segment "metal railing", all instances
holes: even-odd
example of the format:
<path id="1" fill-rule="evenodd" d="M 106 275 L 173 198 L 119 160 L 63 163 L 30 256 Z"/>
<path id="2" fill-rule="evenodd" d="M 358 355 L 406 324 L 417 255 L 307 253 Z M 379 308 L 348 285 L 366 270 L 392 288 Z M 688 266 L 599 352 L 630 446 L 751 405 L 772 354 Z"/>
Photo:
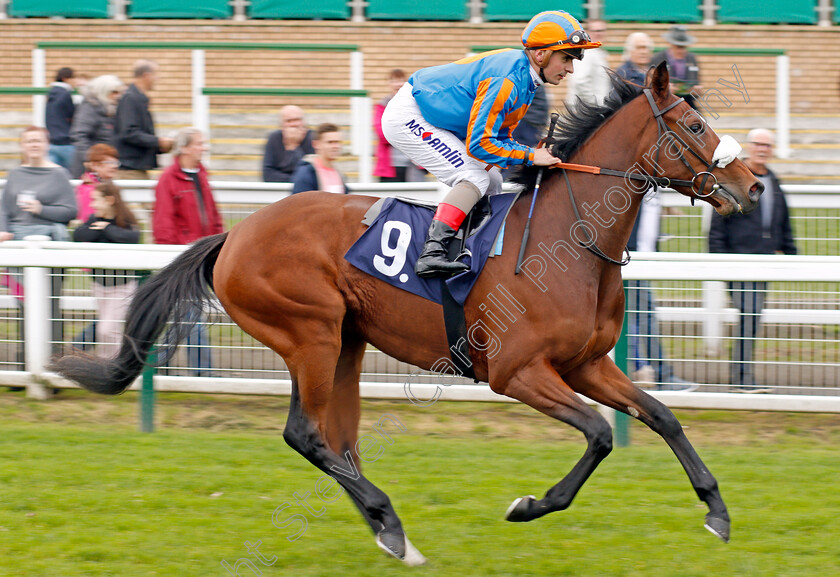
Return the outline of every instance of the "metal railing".
<path id="1" fill-rule="evenodd" d="M 133 270 L 158 270 L 184 250 L 182 246 L 115 245 L 14 241 L 0 244 L 0 267 L 12 267 L 6 275 L 7 296 L 1 306 L 6 324 L 0 323 L 0 359 L 8 370 L 0 372 L 3 384 L 26 384 L 34 396 L 43 395 L 44 383 L 67 386 L 45 370 L 50 356 L 72 345 L 85 346 L 78 336 L 97 316 L 88 296 L 89 280 L 85 268 L 123 269 L 129 261 Z M 726 379 L 707 378 L 699 393 L 653 392 L 672 406 L 703 408 L 743 408 L 767 410 L 840 411 L 840 336 L 837 319 L 818 335 L 771 337 L 781 346 L 767 354 L 758 350 L 755 361 L 771 371 L 784 366 L 791 376 L 790 382 L 775 382 L 774 395 L 760 396 L 725 393 Z M 637 253 L 624 275 L 626 279 L 676 282 L 767 281 L 800 283 L 795 298 L 776 299 L 773 308 L 800 310 L 802 301 L 812 308 L 817 300 L 827 316 L 840 309 L 840 257 Z M 289 391 L 289 376 L 283 361 L 240 330 L 223 312 L 211 312 L 212 325 L 207 327 L 209 344 L 195 345 L 211 355 L 212 363 L 191 366 L 189 350 L 174 359 L 157 379 L 159 390 L 269 394 L 283 394 Z M 441 384 L 442 399 L 487 400 L 498 399 L 486 386 L 468 385 L 466 381 L 422 373 L 371 348 L 363 364 L 363 395 L 396 399 L 405 396 L 404 384 L 411 378 L 414 397 L 428 399 Z M 709 358 L 701 346 L 701 326 L 709 316 L 730 325 L 726 310 L 713 302 L 694 307 L 692 326 L 664 320 L 668 355 L 682 377 L 695 378 L 712 375 L 712 367 L 729 363 L 728 357 Z M 774 325 L 793 327 L 794 318 L 775 319 Z M 673 303 L 691 297 L 674 292 L 669 299 Z M 823 381 L 813 382 L 814 366 Z M 811 290 L 812 283 L 820 283 L 820 290 Z"/>

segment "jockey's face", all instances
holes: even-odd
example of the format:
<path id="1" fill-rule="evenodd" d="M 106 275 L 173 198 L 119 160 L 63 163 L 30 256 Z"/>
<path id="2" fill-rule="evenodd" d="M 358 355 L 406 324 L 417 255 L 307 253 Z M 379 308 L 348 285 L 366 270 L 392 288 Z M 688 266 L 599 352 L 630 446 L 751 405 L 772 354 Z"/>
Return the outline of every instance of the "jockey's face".
<path id="1" fill-rule="evenodd" d="M 546 55 L 548 62 L 544 64 L 543 73 L 546 82 L 555 85 L 559 84 L 566 75 L 574 72 L 573 58 L 567 54 L 561 51 L 554 51 Z M 548 51 L 537 51 L 540 52 L 550 52 Z"/>

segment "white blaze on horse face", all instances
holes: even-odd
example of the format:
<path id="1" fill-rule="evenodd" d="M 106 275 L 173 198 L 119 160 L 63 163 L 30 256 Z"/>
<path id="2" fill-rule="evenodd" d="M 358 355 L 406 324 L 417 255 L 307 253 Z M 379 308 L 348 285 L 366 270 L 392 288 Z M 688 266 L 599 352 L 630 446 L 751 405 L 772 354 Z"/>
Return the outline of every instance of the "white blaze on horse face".
<path id="1" fill-rule="evenodd" d="M 724 135 L 717 146 L 713 156 L 713 162 L 718 160 L 718 167 L 723 168 L 736 159 L 743 149 L 738 142 L 732 137 L 728 135 Z"/>

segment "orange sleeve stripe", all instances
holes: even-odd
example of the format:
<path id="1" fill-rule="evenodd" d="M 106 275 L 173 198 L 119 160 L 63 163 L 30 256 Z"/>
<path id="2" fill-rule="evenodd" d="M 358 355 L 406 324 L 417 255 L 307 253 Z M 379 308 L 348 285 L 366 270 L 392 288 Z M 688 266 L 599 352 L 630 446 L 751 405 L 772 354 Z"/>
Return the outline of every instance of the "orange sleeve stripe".
<path id="1" fill-rule="evenodd" d="M 504 110 L 504 106 L 514 87 L 513 82 L 504 78 L 502 86 L 492 105 L 479 143 L 482 150 L 493 156 L 505 158 L 522 159 L 528 159 L 533 155 L 529 150 L 511 150 L 496 146 L 491 139 L 494 125 L 499 114 Z M 491 79 L 485 79 L 479 83 L 475 100 L 470 113 L 471 121 L 468 128 L 467 137 L 467 151 L 469 156 L 473 156 L 469 151 L 473 138 L 474 120 L 479 116 L 481 108 L 486 99 Z"/>
<path id="2" fill-rule="evenodd" d="M 475 100 L 470 112 L 470 120 L 467 135 L 467 149 L 469 152 L 469 144 L 472 140 L 472 133 L 474 126 L 474 121 L 478 116 L 482 104 L 486 95 L 490 83 L 490 79 L 486 79 L 479 82 Z"/>
<path id="3" fill-rule="evenodd" d="M 496 156 L 506 157 L 510 156 L 510 151 L 492 144 L 490 139 L 493 135 L 493 128 L 499 115 L 503 110 L 506 102 L 513 88 L 513 83 L 508 79 L 504 79 L 496 98 L 491 107 L 487 120 L 480 144 L 485 151 Z"/>
<path id="4" fill-rule="evenodd" d="M 510 95 L 513 89 L 513 83 L 508 79 L 504 79 L 502 86 L 491 108 L 480 144 L 481 148 L 486 152 L 495 156 L 506 158 L 525 159 L 526 152 L 518 150 L 509 150 L 505 148 L 494 145 L 490 139 L 492 136 L 492 132 L 498 116 L 503 110 L 504 106 Z"/>

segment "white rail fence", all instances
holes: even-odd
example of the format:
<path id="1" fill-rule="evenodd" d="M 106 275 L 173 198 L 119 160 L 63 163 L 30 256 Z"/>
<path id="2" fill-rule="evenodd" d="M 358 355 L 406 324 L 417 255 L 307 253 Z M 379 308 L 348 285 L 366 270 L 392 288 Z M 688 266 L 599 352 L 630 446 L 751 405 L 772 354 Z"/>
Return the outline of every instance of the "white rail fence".
<path id="1" fill-rule="evenodd" d="M 50 269 L 132 268 L 138 270 L 159 270 L 185 249 L 181 246 L 141 245 L 93 245 L 29 240 L 0 243 L 0 267 L 22 267 L 26 292 L 23 305 L 25 365 L 23 371 L 0 371 L 0 384 L 26 386 L 30 395 L 43 398 L 47 395 L 44 386 L 72 386 L 46 370 L 52 350 Z M 840 257 L 647 253 L 636 253 L 632 262 L 624 271 L 625 279 L 716 282 L 727 280 L 799 281 L 803 282 L 840 283 Z M 833 382 L 815 394 L 742 395 L 716 392 L 652 392 L 672 407 L 799 411 L 840 412 L 840 382 Z M 440 390 L 442 400 L 510 400 L 497 396 L 484 385 L 450 384 L 434 376 L 415 379 L 406 371 L 403 375 L 389 373 L 382 376 L 390 382 L 376 382 L 368 378 L 362 385 L 362 395 L 371 398 L 405 399 L 405 381 L 412 379 L 411 392 L 415 398 L 431 398 Z M 252 394 L 289 394 L 289 379 L 229 378 L 161 375 L 156 377 L 156 389 L 163 391 Z M 62 301 L 63 308 L 90 307 L 91 301 L 79 297 Z M 720 316 L 721 310 L 698 308 L 691 312 L 698 318 Z M 836 308 L 820 312 L 834 324 L 840 323 Z M 836 350 L 840 345 L 840 336 L 836 333 L 826 344 Z M 828 362 L 832 369 L 840 369 L 840 363 Z M 834 303 L 840 303 L 836 289 L 832 296 Z"/>

